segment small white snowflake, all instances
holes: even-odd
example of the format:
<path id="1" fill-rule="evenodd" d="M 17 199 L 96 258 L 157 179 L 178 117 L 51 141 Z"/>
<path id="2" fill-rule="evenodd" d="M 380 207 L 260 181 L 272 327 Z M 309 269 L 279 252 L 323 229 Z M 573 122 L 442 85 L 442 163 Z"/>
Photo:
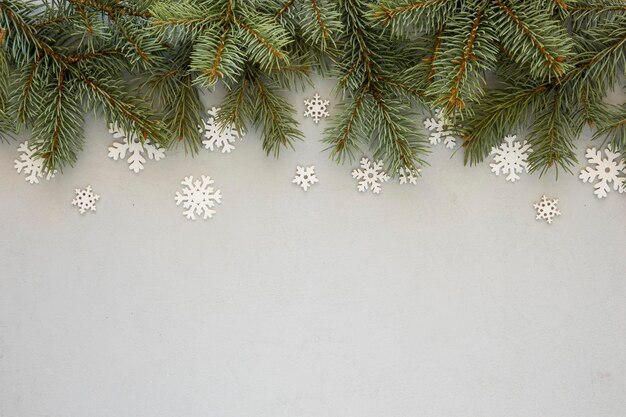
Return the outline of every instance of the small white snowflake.
<path id="1" fill-rule="evenodd" d="M 422 169 L 413 169 L 400 167 L 398 171 L 399 184 L 411 184 L 416 185 Z"/>
<path id="2" fill-rule="evenodd" d="M 517 135 L 507 135 L 504 139 L 505 143 L 503 143 L 497 148 L 493 146 L 491 153 L 494 157 L 495 162 L 490 164 L 491 171 L 497 175 L 500 175 L 500 173 L 507 174 L 506 181 L 514 182 L 520 179 L 518 174 L 524 171 L 528 172 L 528 163 L 527 161 L 529 154 L 532 150 L 525 140 L 523 143 L 515 140 Z"/>
<path id="3" fill-rule="evenodd" d="M 233 124 L 222 128 L 217 121 L 220 108 L 213 107 L 207 111 L 209 116 L 207 120 L 203 120 L 203 125 L 200 129 L 200 132 L 204 132 L 205 140 L 202 142 L 207 150 L 213 151 L 217 148 L 221 148 L 221 153 L 229 153 L 235 149 L 234 142 L 235 144 L 237 139 L 242 140 L 245 135 L 243 132 L 239 132 Z"/>
<path id="4" fill-rule="evenodd" d="M 320 181 L 315 174 L 315 167 L 311 166 L 305 167 L 297 166 L 297 171 L 295 176 L 291 182 L 298 185 L 306 192 L 310 186 Z"/>
<path id="5" fill-rule="evenodd" d="M 80 214 L 84 214 L 88 210 L 92 211 L 96 211 L 96 202 L 99 200 L 100 196 L 93 193 L 91 185 L 90 185 L 83 189 L 75 189 L 76 196 L 75 197 L 71 204 L 78 207 Z"/>
<path id="6" fill-rule="evenodd" d="M 183 214 L 188 219 L 195 220 L 197 215 L 203 215 L 203 219 L 212 218 L 216 212 L 213 208 L 221 202 L 222 195 L 220 189 L 216 189 L 211 185 L 215 182 L 209 176 L 201 175 L 201 180 L 193 181 L 193 176 L 185 177 L 181 184 L 185 186 L 182 190 L 182 194 L 177 192 L 175 198 L 177 207 L 181 205 L 186 209 Z"/>
<path id="7" fill-rule="evenodd" d="M 328 107 L 331 101 L 327 100 L 321 100 L 319 94 L 315 92 L 313 99 L 308 100 L 304 99 L 304 104 L 306 105 L 307 109 L 304 114 L 304 117 L 312 117 L 315 123 L 319 123 L 320 119 L 323 117 L 329 117 Z"/>
<path id="8" fill-rule="evenodd" d="M 369 189 L 376 194 L 380 193 L 382 183 L 387 182 L 390 178 L 383 169 L 384 164 L 382 160 L 380 160 L 374 163 L 370 162 L 368 158 L 364 157 L 360 161 L 360 168 L 352 171 L 353 178 L 358 179 L 358 189 L 360 192 L 364 192 Z"/>
<path id="9" fill-rule="evenodd" d="M 24 172 L 26 175 L 25 180 L 31 184 L 38 184 L 40 178 L 45 178 L 47 181 L 54 177 L 57 172 L 56 170 L 49 172 L 44 176 L 43 167 L 44 160 L 33 156 L 35 149 L 30 147 L 28 141 L 24 141 L 18 148 L 18 152 L 22 152 L 18 159 L 14 161 L 15 165 L 14 166 L 18 173 Z"/>
<path id="10" fill-rule="evenodd" d="M 433 145 L 437 145 L 443 141 L 446 148 L 453 149 L 456 145 L 456 138 L 450 128 L 451 122 L 444 114 L 443 110 L 439 109 L 435 111 L 436 118 L 428 118 L 424 120 L 424 126 L 430 131 L 429 142 Z"/>
<path id="11" fill-rule="evenodd" d="M 116 161 L 121 159 L 125 159 L 128 153 L 127 162 L 130 168 L 135 174 L 144 169 L 144 164 L 146 163 L 146 159 L 143 154 L 145 153 L 150 160 L 158 161 L 166 156 L 163 149 L 153 144 L 149 139 L 142 143 L 140 139 L 134 134 L 127 135 L 126 132 L 115 124 L 109 124 L 109 131 L 115 139 L 122 139 L 122 142 L 113 142 L 108 149 L 108 156 Z"/>
<path id="12" fill-rule="evenodd" d="M 540 202 L 534 203 L 533 206 L 537 212 L 536 219 L 539 220 L 543 219 L 549 224 L 551 224 L 554 217 L 556 216 L 560 216 L 561 214 L 560 210 L 557 209 L 558 199 L 549 199 L 544 195 L 543 195 Z"/>
<path id="13" fill-rule="evenodd" d="M 584 182 L 592 183 L 597 180 L 595 187 L 594 193 L 599 199 L 607 197 L 609 191 L 611 190 L 610 183 L 613 183 L 613 190 L 623 193 L 626 191 L 626 177 L 621 175 L 626 173 L 626 163 L 619 152 L 614 152 L 610 146 L 605 149 L 606 158 L 602 159 L 602 152 L 593 148 L 587 149 L 585 156 L 590 164 L 595 164 L 594 168 L 590 167 L 584 168 L 578 177 Z"/>

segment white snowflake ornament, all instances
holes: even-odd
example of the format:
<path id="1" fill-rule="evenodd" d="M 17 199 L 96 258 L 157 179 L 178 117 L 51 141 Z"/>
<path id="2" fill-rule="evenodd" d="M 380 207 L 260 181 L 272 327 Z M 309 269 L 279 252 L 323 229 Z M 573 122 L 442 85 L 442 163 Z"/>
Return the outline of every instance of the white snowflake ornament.
<path id="1" fill-rule="evenodd" d="M 202 178 L 194 181 L 193 176 L 185 177 L 181 184 L 185 186 L 182 190 L 182 193 L 177 192 L 175 196 L 176 206 L 182 205 L 185 210 L 183 214 L 188 220 L 196 220 L 196 215 L 201 216 L 205 219 L 212 218 L 216 211 L 212 208 L 221 203 L 222 196 L 220 189 L 216 189 L 211 185 L 215 182 L 209 176 L 201 175 Z"/>
<path id="2" fill-rule="evenodd" d="M 422 169 L 413 169 L 400 167 L 398 171 L 399 184 L 409 184 L 416 185 Z"/>
<path id="3" fill-rule="evenodd" d="M 306 105 L 307 109 L 304 114 L 304 117 L 312 117 L 315 123 L 319 123 L 320 119 L 323 117 L 329 117 L 328 107 L 331 101 L 327 100 L 321 100 L 319 94 L 315 92 L 313 99 L 308 100 L 304 99 L 304 104 Z"/>
<path id="4" fill-rule="evenodd" d="M 490 164 L 491 171 L 497 175 L 503 174 L 507 174 L 506 181 L 514 182 L 520 179 L 519 173 L 524 171 L 528 172 L 528 163 L 527 161 L 529 154 L 532 150 L 525 140 L 523 143 L 516 141 L 516 135 L 507 135 L 504 139 L 505 142 L 498 147 L 493 147 L 491 153 L 494 157 L 494 162 Z"/>
<path id="5" fill-rule="evenodd" d="M 18 159 L 14 161 L 14 166 L 18 173 L 22 173 L 22 170 L 26 175 L 25 180 L 31 184 L 38 184 L 40 177 L 49 180 L 54 177 L 57 172 L 56 170 L 49 172 L 44 175 L 43 170 L 44 159 L 34 157 L 35 149 L 29 146 L 29 142 L 25 140 L 18 148 L 18 152 L 22 152 Z"/>
<path id="6" fill-rule="evenodd" d="M 144 164 L 147 162 L 144 154 L 151 160 L 158 161 L 165 157 L 164 150 L 151 142 L 149 139 L 143 142 L 134 134 L 129 135 L 122 129 L 115 123 L 109 125 L 109 131 L 115 139 L 123 139 L 119 142 L 113 142 L 108 149 L 108 157 L 116 161 L 126 159 L 130 170 L 137 174 L 144 169 Z"/>
<path id="7" fill-rule="evenodd" d="M 315 167 L 311 166 L 305 167 L 297 166 L 297 171 L 295 176 L 291 182 L 298 185 L 305 191 L 307 191 L 309 187 L 316 183 L 320 182 L 315 174 Z"/>
<path id="8" fill-rule="evenodd" d="M 75 188 L 76 197 L 72 200 L 71 204 L 78 207 L 80 214 L 84 214 L 87 211 L 96 211 L 96 202 L 99 200 L 100 196 L 93 193 L 91 185 L 90 185 L 83 189 Z"/>
<path id="9" fill-rule="evenodd" d="M 375 194 L 380 194 L 382 183 L 389 181 L 390 177 L 383 171 L 384 161 L 380 160 L 374 163 L 364 156 L 360 161 L 360 168 L 352 170 L 352 177 L 358 180 L 358 191 L 363 192 L 367 191 L 369 189 Z"/>
<path id="10" fill-rule="evenodd" d="M 435 118 L 428 118 L 423 121 L 424 125 L 430 132 L 429 141 L 432 145 L 436 145 L 442 142 L 442 139 L 446 148 L 453 149 L 456 145 L 456 138 L 450 128 L 451 121 L 445 116 L 443 110 L 439 109 L 435 111 Z"/>
<path id="11" fill-rule="evenodd" d="M 244 133 L 237 130 L 234 124 L 222 128 L 217 122 L 217 118 L 220 110 L 220 108 L 213 107 L 207 111 L 209 117 L 205 120 L 203 120 L 203 125 L 199 131 L 204 133 L 205 138 L 202 142 L 205 148 L 211 151 L 221 148 L 221 153 L 229 153 L 235 149 L 234 143 L 236 143 L 237 139 L 242 140 L 245 135 Z"/>
<path id="12" fill-rule="evenodd" d="M 597 181 L 594 187 L 594 193 L 599 199 L 607 197 L 608 193 L 611 189 L 610 182 L 613 186 L 613 190 L 623 193 L 626 191 L 626 176 L 622 176 L 626 173 L 626 163 L 619 152 L 614 152 L 610 146 L 605 149 L 606 158 L 603 159 L 601 150 L 594 148 L 587 149 L 585 156 L 590 164 L 594 164 L 596 167 L 587 167 L 582 170 L 579 177 L 583 182 L 591 183 Z"/>
<path id="13" fill-rule="evenodd" d="M 554 217 L 562 215 L 561 214 L 560 210 L 557 209 L 558 199 L 549 199 L 544 195 L 543 195 L 540 202 L 534 203 L 533 206 L 537 211 L 536 220 L 545 220 L 549 224 L 551 224 Z"/>

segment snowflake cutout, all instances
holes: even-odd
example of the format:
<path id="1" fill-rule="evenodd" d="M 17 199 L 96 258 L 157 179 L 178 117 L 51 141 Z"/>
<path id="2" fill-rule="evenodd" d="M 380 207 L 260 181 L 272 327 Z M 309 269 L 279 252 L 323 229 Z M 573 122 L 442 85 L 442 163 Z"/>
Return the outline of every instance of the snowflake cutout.
<path id="1" fill-rule="evenodd" d="M 316 92 L 312 100 L 304 100 L 304 104 L 306 105 L 307 109 L 304 114 L 304 117 L 312 117 L 315 123 L 319 123 L 320 119 L 323 117 L 329 117 L 329 113 L 327 109 L 330 103 L 330 100 L 321 100 L 319 94 Z"/>
<path id="2" fill-rule="evenodd" d="M 430 131 L 429 142 L 433 145 L 439 144 L 443 140 L 445 147 L 452 150 L 456 145 L 456 137 L 453 136 L 453 132 L 449 129 L 451 121 L 444 115 L 444 111 L 439 108 L 436 112 L 436 118 L 428 118 L 424 120 L 424 126 Z"/>
<path id="3" fill-rule="evenodd" d="M 494 157 L 495 162 L 490 164 L 491 171 L 497 175 L 500 175 L 500 172 L 507 174 L 506 181 L 514 182 L 520 179 L 519 173 L 524 171 L 528 172 L 528 163 L 527 161 L 529 154 L 532 150 L 525 140 L 523 144 L 515 140 L 517 135 L 507 135 L 504 139 L 505 143 L 501 144 L 498 148 L 493 147 L 491 153 Z"/>
<path id="4" fill-rule="evenodd" d="M 31 184 L 38 184 L 40 178 L 45 178 L 47 181 L 54 177 L 57 172 L 56 170 L 49 172 L 44 176 L 43 168 L 44 160 L 40 158 L 34 157 L 35 149 L 29 146 L 29 142 L 25 140 L 18 148 L 18 152 L 21 152 L 20 158 L 14 161 L 14 166 L 18 173 L 24 172 L 26 175 L 25 180 Z"/>
<path id="5" fill-rule="evenodd" d="M 391 178 L 384 172 L 383 167 L 384 164 L 382 160 L 372 163 L 368 158 L 364 157 L 360 161 L 360 168 L 352 170 L 352 177 L 359 180 L 357 189 L 361 192 L 365 192 L 368 188 L 375 194 L 379 194 L 381 190 L 381 184 L 388 181 Z"/>
<path id="6" fill-rule="evenodd" d="M 416 185 L 422 169 L 413 169 L 400 167 L 398 171 L 399 184 L 411 184 Z"/>
<path id="7" fill-rule="evenodd" d="M 90 185 L 83 189 L 75 189 L 76 196 L 71 204 L 78 207 L 80 214 L 84 214 L 88 210 L 92 211 L 96 211 L 96 202 L 99 200 L 100 196 L 93 193 L 91 185 Z"/>
<path id="8" fill-rule="evenodd" d="M 315 167 L 311 166 L 305 167 L 297 166 L 297 171 L 295 176 L 291 182 L 298 185 L 305 191 L 307 191 L 309 187 L 319 181 L 315 174 Z"/>
<path id="9" fill-rule="evenodd" d="M 108 156 L 115 161 L 125 159 L 128 153 L 127 162 L 130 170 L 136 173 L 144 169 L 144 164 L 146 163 L 146 159 L 143 154 L 145 153 L 150 160 L 158 161 L 165 157 L 164 150 L 153 143 L 149 140 L 143 142 L 134 134 L 127 135 L 125 131 L 118 127 L 116 123 L 109 126 L 109 131 L 115 139 L 122 139 L 122 142 L 114 142 L 108 149 Z"/>
<path id="10" fill-rule="evenodd" d="M 212 208 L 221 202 L 222 195 L 220 189 L 216 189 L 211 185 L 215 182 L 209 176 L 201 175 L 201 180 L 193 180 L 193 176 L 185 177 L 181 184 L 185 186 L 182 190 L 182 194 L 178 191 L 175 196 L 176 206 L 182 205 L 186 210 L 182 213 L 188 219 L 195 220 L 197 215 L 203 215 L 203 219 L 212 218 L 216 211 Z"/>
<path id="11" fill-rule="evenodd" d="M 200 132 L 204 132 L 205 140 L 202 141 L 205 148 L 211 151 L 220 148 L 222 153 L 229 153 L 236 148 L 234 145 L 237 139 L 242 140 L 245 134 L 237 130 L 234 124 L 225 127 L 221 127 L 217 121 L 220 108 L 213 107 L 207 111 L 209 116 L 207 120 L 203 120 L 203 125 L 200 129 Z"/>
<path id="12" fill-rule="evenodd" d="M 608 193 L 611 189 L 609 184 L 612 183 L 614 190 L 624 194 L 626 190 L 626 177 L 619 175 L 626 174 L 626 163 L 621 157 L 621 153 L 612 151 L 614 150 L 610 146 L 605 149 L 606 158 L 602 159 L 602 152 L 593 148 L 587 149 L 585 156 L 590 164 L 595 164 L 594 168 L 590 167 L 584 168 L 578 177 L 584 182 L 592 182 L 596 181 L 594 193 L 599 199 L 607 197 Z"/>
<path id="13" fill-rule="evenodd" d="M 545 194 L 543 195 L 540 202 L 532 204 L 537 212 L 536 219 L 539 220 L 543 219 L 549 224 L 551 224 L 554 217 L 556 216 L 560 216 L 561 212 L 557 209 L 558 199 L 548 199 Z"/>

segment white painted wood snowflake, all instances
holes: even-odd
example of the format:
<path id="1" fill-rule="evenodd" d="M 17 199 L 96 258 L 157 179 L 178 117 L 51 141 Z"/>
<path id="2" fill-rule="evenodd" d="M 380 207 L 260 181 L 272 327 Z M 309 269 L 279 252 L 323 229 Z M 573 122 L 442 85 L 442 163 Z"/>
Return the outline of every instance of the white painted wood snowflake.
<path id="1" fill-rule="evenodd" d="M 418 168 L 416 169 L 405 168 L 401 167 L 398 171 L 399 184 L 409 184 L 416 185 L 421 172 L 421 169 Z"/>
<path id="2" fill-rule="evenodd" d="M 203 219 L 212 218 L 215 213 L 214 207 L 221 202 L 222 196 L 220 190 L 213 187 L 214 182 L 209 176 L 201 175 L 202 178 L 194 181 L 193 176 L 185 177 L 181 183 L 184 187 L 181 192 L 177 192 L 175 196 L 176 205 L 184 207 L 183 215 L 190 220 L 195 220 L 196 216 L 203 216 Z"/>
<path id="3" fill-rule="evenodd" d="M 541 197 L 541 201 L 533 204 L 533 207 L 537 210 L 536 220 L 545 220 L 548 224 L 552 223 L 554 217 L 562 215 L 561 214 L 560 210 L 557 209 L 558 199 L 548 199 L 545 194 Z"/>
<path id="4" fill-rule="evenodd" d="M 204 133 L 205 138 L 202 142 L 205 148 L 211 151 L 221 148 L 221 153 L 229 153 L 235 149 L 234 143 L 236 143 L 237 139 L 242 140 L 245 135 L 243 132 L 239 132 L 233 124 L 224 127 L 220 126 L 217 120 L 220 109 L 221 108 L 213 107 L 207 111 L 209 117 L 205 120 L 203 120 L 203 125 L 199 131 Z"/>
<path id="5" fill-rule="evenodd" d="M 626 163 L 619 152 L 614 152 L 610 146 L 605 149 L 606 158 L 602 158 L 602 151 L 595 148 L 588 148 L 585 155 L 589 163 L 594 164 L 596 167 L 587 167 L 582 170 L 579 177 L 584 183 L 590 183 L 597 181 L 594 186 L 594 194 L 600 199 L 606 197 L 611 190 L 611 182 L 614 190 L 623 193 L 626 191 Z"/>
<path id="6" fill-rule="evenodd" d="M 529 154 L 532 150 L 527 142 L 516 141 L 516 135 L 508 135 L 504 138 L 504 142 L 498 147 L 493 147 L 491 153 L 494 157 L 494 162 L 490 164 L 491 171 L 497 175 L 503 174 L 507 174 L 506 181 L 514 182 L 520 179 L 519 173 L 524 171 L 528 172 L 528 158 Z"/>
<path id="7" fill-rule="evenodd" d="M 327 100 L 321 100 L 320 95 L 316 92 L 313 98 L 309 100 L 305 99 L 304 104 L 306 105 L 307 109 L 304 114 L 304 117 L 312 117 L 315 123 L 319 123 L 319 122 L 322 117 L 329 117 L 328 107 L 331 101 Z"/>
<path id="8" fill-rule="evenodd" d="M 433 146 L 443 142 L 446 148 L 453 149 L 456 145 L 457 138 L 454 135 L 451 129 L 451 122 L 444 114 L 443 110 L 439 109 L 435 111 L 435 118 L 428 118 L 423 121 L 424 125 L 430 132 L 429 141 Z"/>
<path id="9" fill-rule="evenodd" d="M 18 148 L 18 152 L 22 152 L 18 159 L 14 161 L 14 166 L 18 173 L 25 173 L 25 180 L 31 184 L 38 184 L 40 178 L 48 180 L 54 177 L 57 172 L 56 170 L 44 174 L 43 166 L 44 160 L 40 158 L 34 157 L 35 149 L 29 146 L 29 142 L 25 140 Z"/>
<path id="10" fill-rule="evenodd" d="M 87 211 L 96 211 L 96 202 L 99 200 L 100 196 L 92 192 L 92 188 L 89 184 L 85 189 L 76 188 L 75 190 L 76 195 L 73 201 L 70 203 L 75 206 L 79 209 L 80 214 L 83 214 Z"/>
<path id="11" fill-rule="evenodd" d="M 296 174 L 292 181 L 292 183 L 299 185 L 304 191 L 307 191 L 309 187 L 316 183 L 320 182 L 319 181 L 315 173 L 315 166 L 309 166 L 305 167 L 297 166 Z"/>
<path id="12" fill-rule="evenodd" d="M 129 135 L 117 125 L 116 123 L 109 125 L 109 131 L 115 139 L 122 139 L 122 142 L 113 142 L 108 149 L 108 157 L 116 161 L 126 159 L 130 170 L 137 174 L 144 169 L 144 164 L 147 162 L 144 153 L 150 160 L 158 161 L 165 157 L 164 150 L 153 143 L 148 139 L 142 143 L 140 139 L 134 134 Z"/>
<path id="13" fill-rule="evenodd" d="M 383 169 L 384 163 L 381 159 L 373 164 L 368 158 L 364 157 L 360 161 L 360 168 L 352 170 L 352 177 L 358 180 L 358 191 L 363 192 L 367 191 L 369 189 L 375 194 L 380 194 L 382 183 L 389 181 L 390 178 Z"/>

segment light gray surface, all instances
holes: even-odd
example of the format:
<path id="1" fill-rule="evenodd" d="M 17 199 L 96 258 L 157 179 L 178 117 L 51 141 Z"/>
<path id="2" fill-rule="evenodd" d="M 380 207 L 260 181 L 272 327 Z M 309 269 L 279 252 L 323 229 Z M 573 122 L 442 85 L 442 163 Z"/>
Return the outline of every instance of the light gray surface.
<path id="1" fill-rule="evenodd" d="M 318 140 L 325 124 L 302 119 L 307 139 L 277 161 L 263 156 L 257 136 L 251 133 L 230 156 L 204 151 L 193 160 L 175 151 L 137 176 L 105 155 L 111 139 L 101 122 L 89 122 L 87 147 L 75 168 L 47 183 L 31 187 L 12 169 L 17 143 L 0 147 L 0 417 L 310 417 L 432 416 L 437 417 L 623 417 L 626 413 L 626 209 L 626 197 L 616 194 L 598 202 L 590 186 L 566 174 L 558 180 L 526 176 L 513 185 L 491 174 L 487 164 L 467 169 L 443 147 L 435 148 L 418 186 L 385 185 L 380 196 L 358 193 L 348 165 L 340 167 L 329 161 Z M 183 176 L 204 174 L 212 175 L 225 196 L 214 220 L 188 222 L 172 199 Z M 80 216 L 70 204 L 74 188 L 89 184 L 101 195 L 97 213 Z M 535 220 L 532 205 L 543 193 L 560 199 L 561 216 L 551 226 Z M 315 164 L 321 182 L 306 193 L 290 182 L 297 164 Z M 299 108 L 311 91 L 290 98 Z M 328 97 L 330 83 L 320 90 Z M 578 151 L 582 166 L 584 142 Z M 219 102 L 208 95 L 207 105 Z"/>

